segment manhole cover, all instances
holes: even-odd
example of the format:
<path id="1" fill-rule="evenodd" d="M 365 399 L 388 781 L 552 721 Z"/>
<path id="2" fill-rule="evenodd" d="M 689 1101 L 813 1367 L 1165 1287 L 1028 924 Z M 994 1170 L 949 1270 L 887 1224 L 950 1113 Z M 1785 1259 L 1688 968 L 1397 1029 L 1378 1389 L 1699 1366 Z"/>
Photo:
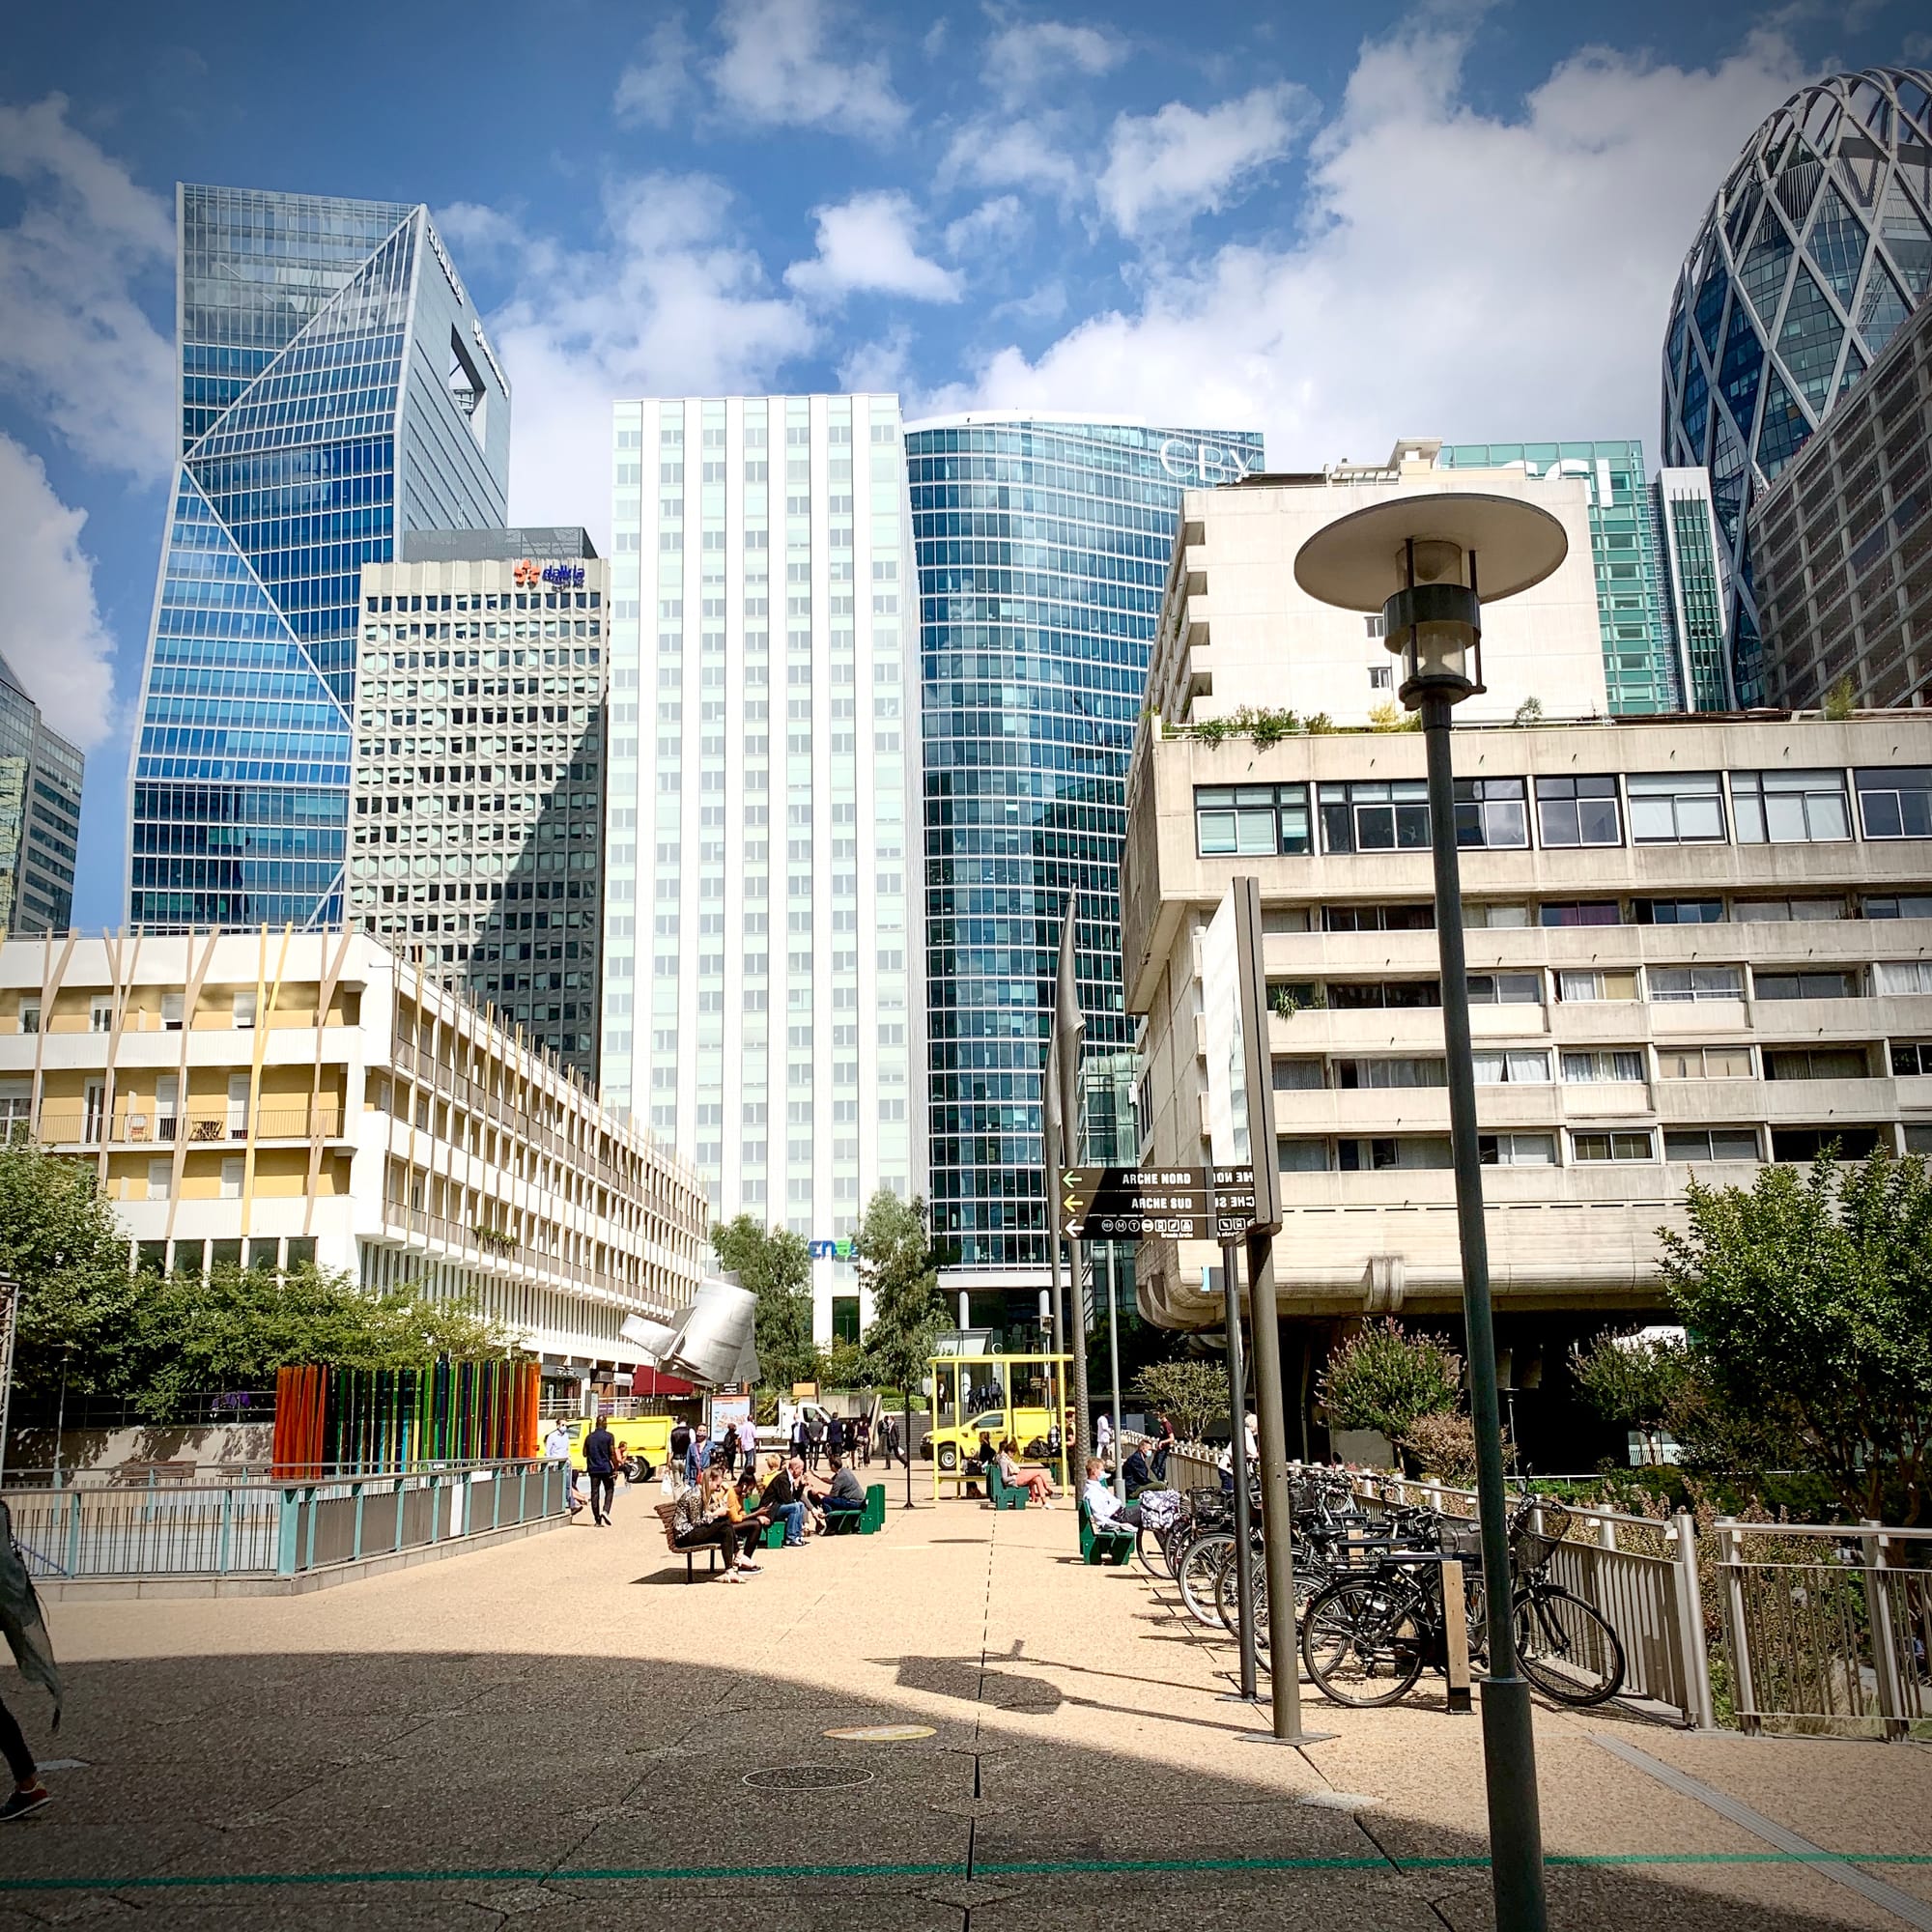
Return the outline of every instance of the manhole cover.
<path id="1" fill-rule="evenodd" d="M 831 1728 L 823 1733 L 826 1737 L 838 1740 L 872 1743 L 886 1743 L 923 1739 L 936 1734 L 934 1727 L 912 1723 L 882 1723 L 878 1724 Z"/>
<path id="2" fill-rule="evenodd" d="M 872 1780 L 875 1775 L 872 1771 L 847 1767 L 806 1764 L 764 1769 L 746 1775 L 742 1781 L 746 1786 L 785 1791 L 810 1791 L 858 1786 Z"/>

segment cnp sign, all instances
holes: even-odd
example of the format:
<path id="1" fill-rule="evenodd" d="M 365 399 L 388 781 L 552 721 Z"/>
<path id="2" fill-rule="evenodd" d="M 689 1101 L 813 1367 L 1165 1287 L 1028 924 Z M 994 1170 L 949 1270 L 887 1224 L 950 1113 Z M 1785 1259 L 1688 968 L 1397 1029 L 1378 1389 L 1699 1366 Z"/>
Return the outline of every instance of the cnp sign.
<path id="1" fill-rule="evenodd" d="M 1165 472 L 1175 480 L 1186 482 L 1216 483 L 1238 481 L 1250 471 L 1240 452 L 1227 446 L 1180 438 L 1169 438 L 1160 445 L 1159 460 Z"/>

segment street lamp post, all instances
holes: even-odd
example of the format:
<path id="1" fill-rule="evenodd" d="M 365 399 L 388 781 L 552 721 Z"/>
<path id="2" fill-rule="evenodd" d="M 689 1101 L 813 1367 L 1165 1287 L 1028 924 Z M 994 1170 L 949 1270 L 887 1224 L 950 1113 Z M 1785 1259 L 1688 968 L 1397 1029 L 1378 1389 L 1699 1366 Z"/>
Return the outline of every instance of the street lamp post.
<path id="1" fill-rule="evenodd" d="M 1482 1712 L 1493 1892 L 1499 1932 L 1543 1932 L 1547 1922 L 1531 1703 L 1518 1662 L 1512 1599 L 1504 1467 L 1471 1047 L 1450 733 L 1453 705 L 1483 690 L 1478 566 L 1493 600 L 1527 588 L 1554 573 L 1567 555 L 1567 539 L 1556 518 L 1520 499 L 1461 493 L 1432 493 L 1390 499 L 1340 519 L 1310 539 L 1295 558 L 1295 580 L 1308 594 L 1327 603 L 1382 613 L 1384 641 L 1404 662 L 1404 704 L 1420 712 L 1425 738 L 1441 989 L 1486 1599 L 1489 1674 L 1483 1690 Z"/>

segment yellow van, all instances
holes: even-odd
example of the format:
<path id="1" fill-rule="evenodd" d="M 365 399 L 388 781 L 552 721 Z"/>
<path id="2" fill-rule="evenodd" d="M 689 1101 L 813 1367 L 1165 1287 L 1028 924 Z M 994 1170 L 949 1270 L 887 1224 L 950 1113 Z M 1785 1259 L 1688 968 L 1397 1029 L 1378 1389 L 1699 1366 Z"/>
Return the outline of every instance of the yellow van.
<path id="1" fill-rule="evenodd" d="M 627 1459 L 640 1454 L 656 1468 L 661 1468 L 669 1452 L 669 1434 L 678 1425 L 675 1417 L 660 1415 L 610 1420 L 608 1425 Z M 584 1467 L 582 1440 L 595 1424 L 582 1417 L 549 1420 L 542 1425 L 540 1439 L 547 1440 L 554 1428 L 561 1425 L 570 1439 L 572 1467 L 582 1471 Z"/>
<path id="2" fill-rule="evenodd" d="M 1010 1437 L 1022 1458 L 1036 1462 L 1048 1456 L 1056 1419 L 1052 1391 L 1062 1381 L 1066 1358 L 1058 1356 L 937 1356 L 929 1362 L 932 1427 L 920 1454 L 935 1459 L 938 1472 L 951 1475 L 979 1451 L 980 1435 L 985 1434 L 995 1449 Z"/>

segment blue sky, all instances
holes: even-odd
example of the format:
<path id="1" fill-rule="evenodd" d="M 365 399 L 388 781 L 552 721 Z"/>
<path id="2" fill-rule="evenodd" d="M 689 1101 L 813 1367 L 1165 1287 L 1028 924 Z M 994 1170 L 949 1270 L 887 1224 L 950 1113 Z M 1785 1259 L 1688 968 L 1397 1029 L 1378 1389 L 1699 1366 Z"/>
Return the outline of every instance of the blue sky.
<path id="1" fill-rule="evenodd" d="M 0 645 L 55 722 L 90 752 L 77 923 L 96 929 L 124 918 L 125 781 L 172 451 L 173 183 L 179 179 L 428 201 L 485 310 L 514 387 L 512 517 L 605 526 L 606 405 L 612 396 L 696 389 L 897 387 L 911 413 L 976 405 L 1080 410 L 1264 430 L 1275 468 L 1380 456 L 1398 434 L 1468 439 L 1640 436 L 1655 455 L 1658 349 L 1671 278 L 1709 196 L 1752 128 L 1804 79 L 1844 67 L 1932 62 L 1932 35 L 1913 0 L 1779 7 L 1490 4 L 1330 7 L 968 5 L 918 9 L 835 0 L 735 0 L 678 8 L 561 0 L 544 9 L 341 0 L 325 9 L 81 4 L 14 14 L 0 69 Z"/>

